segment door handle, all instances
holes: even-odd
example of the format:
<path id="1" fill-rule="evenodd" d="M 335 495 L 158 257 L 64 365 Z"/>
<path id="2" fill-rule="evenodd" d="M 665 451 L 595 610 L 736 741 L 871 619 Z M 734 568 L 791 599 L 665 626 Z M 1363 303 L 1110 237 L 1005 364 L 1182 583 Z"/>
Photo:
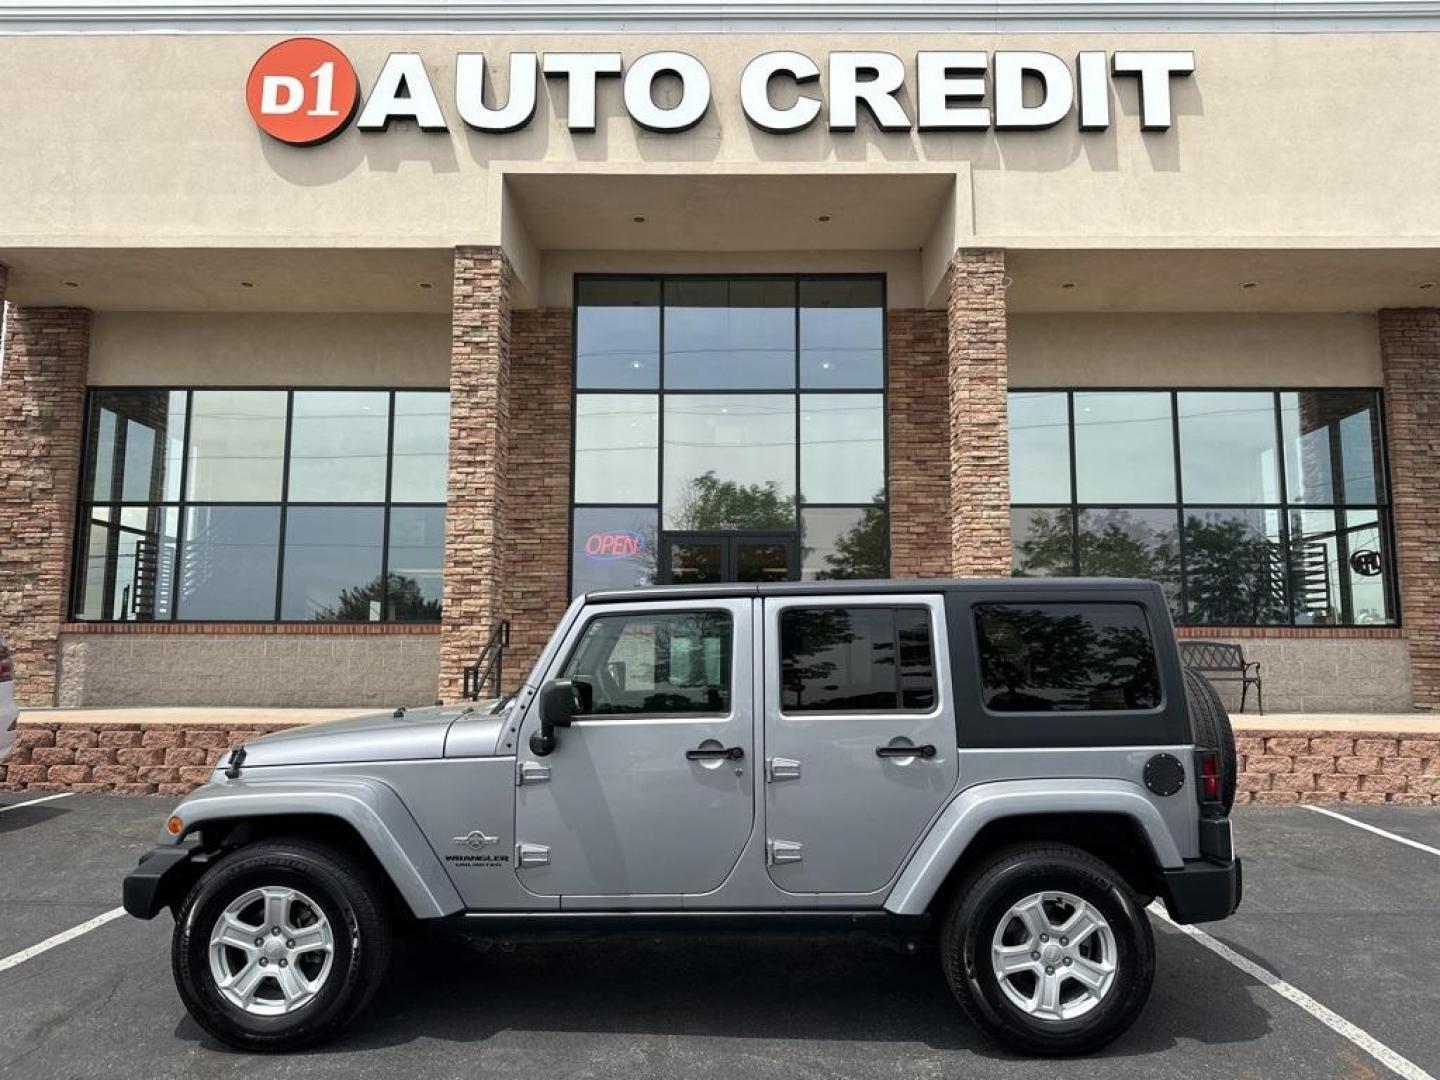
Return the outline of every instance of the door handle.
<path id="1" fill-rule="evenodd" d="M 726 747 L 687 750 L 685 754 L 686 759 L 690 761 L 719 760 L 727 760 L 736 761 L 744 759 L 744 751 L 742 746 Z"/>
<path id="2" fill-rule="evenodd" d="M 935 745 L 926 743 L 918 746 L 885 746 L 877 747 L 875 751 L 877 757 L 883 758 L 918 757 L 925 759 L 930 759 L 936 756 L 937 752 Z"/>

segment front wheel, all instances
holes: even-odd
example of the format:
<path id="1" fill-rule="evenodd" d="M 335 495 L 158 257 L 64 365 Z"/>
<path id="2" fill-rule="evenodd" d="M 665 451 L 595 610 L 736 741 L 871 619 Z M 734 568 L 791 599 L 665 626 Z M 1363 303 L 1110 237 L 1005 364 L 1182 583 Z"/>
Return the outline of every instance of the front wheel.
<path id="1" fill-rule="evenodd" d="M 179 912 L 172 941 L 172 962 L 176 985 L 189 1013 L 210 1035 L 234 1047 L 254 1051 L 283 1051 L 311 1045 L 330 1037 L 366 1005 L 381 981 L 390 953 L 390 931 L 381 893 L 370 873 L 343 852 L 307 841 L 255 842 L 228 855 L 197 882 Z"/>
<path id="2" fill-rule="evenodd" d="M 1001 851 L 976 868 L 955 896 L 941 936 L 942 963 L 953 993 L 972 1020 L 995 1039 L 1023 1053 L 1072 1056 L 1096 1050 L 1125 1031 L 1143 1009 L 1154 977 L 1154 944 L 1150 923 L 1135 895 L 1117 871 L 1087 853 L 1071 846 L 1028 844 Z"/>

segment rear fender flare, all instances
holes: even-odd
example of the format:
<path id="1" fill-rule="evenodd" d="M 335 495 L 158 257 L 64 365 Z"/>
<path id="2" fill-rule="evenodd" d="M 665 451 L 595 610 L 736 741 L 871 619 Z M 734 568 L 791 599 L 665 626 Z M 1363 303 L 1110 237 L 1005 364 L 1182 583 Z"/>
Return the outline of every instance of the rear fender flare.
<path id="1" fill-rule="evenodd" d="M 338 781 L 312 780 L 273 780 L 244 778 L 198 789 L 175 809 L 187 834 L 209 822 L 241 822 L 295 815 L 316 815 L 334 818 L 350 826 L 366 845 L 416 918 L 436 918 L 457 913 L 464 905 L 441 862 L 396 791 L 373 778 Z M 161 845 L 179 844 L 180 840 L 161 830 Z"/>
<path id="2" fill-rule="evenodd" d="M 1159 811 L 1136 785 L 1122 781 L 1073 779 L 1064 780 L 1004 781 L 980 784 L 965 790 L 946 806 L 906 864 L 883 907 L 896 915 L 922 915 L 976 835 L 987 825 L 1005 818 L 1040 814 L 1093 813 L 1121 814 L 1135 821 L 1145 835 L 1161 868 L 1182 867 L 1183 859 Z"/>

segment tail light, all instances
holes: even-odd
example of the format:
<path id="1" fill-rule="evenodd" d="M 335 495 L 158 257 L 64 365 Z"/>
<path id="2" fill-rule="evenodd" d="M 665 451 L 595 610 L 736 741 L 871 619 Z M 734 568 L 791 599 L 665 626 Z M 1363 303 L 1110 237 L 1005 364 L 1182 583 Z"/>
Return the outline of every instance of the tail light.
<path id="1" fill-rule="evenodd" d="M 0 640 L 0 682 L 6 682 L 13 681 L 14 669 L 9 646 Z"/>
<path id="2" fill-rule="evenodd" d="M 1202 802 L 1219 802 L 1221 797 L 1220 755 L 1218 751 L 1206 749 L 1196 751 L 1199 795 Z"/>

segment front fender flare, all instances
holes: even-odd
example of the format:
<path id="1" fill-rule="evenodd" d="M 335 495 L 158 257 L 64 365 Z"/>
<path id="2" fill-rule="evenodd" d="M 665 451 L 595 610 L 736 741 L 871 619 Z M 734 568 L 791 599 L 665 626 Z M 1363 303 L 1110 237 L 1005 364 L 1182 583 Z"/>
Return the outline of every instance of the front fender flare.
<path id="1" fill-rule="evenodd" d="M 185 799 L 173 812 L 184 822 L 186 834 L 208 822 L 249 820 L 297 815 L 318 815 L 337 819 L 354 829 L 417 918 L 437 918 L 461 911 L 463 902 L 441 863 L 404 803 L 393 789 L 378 780 L 363 778 L 349 780 L 253 779 L 247 777 L 202 787 Z M 161 845 L 177 845 L 180 840 L 162 831 Z"/>
<path id="2" fill-rule="evenodd" d="M 884 909 L 896 915 L 922 915 L 975 836 L 989 823 L 1005 818 L 1041 814 L 1068 813 L 1098 813 L 1121 814 L 1135 821 L 1141 827 L 1161 868 L 1179 868 L 1184 862 L 1160 812 L 1134 784 L 1122 781 L 1075 779 L 1071 780 L 1003 781 L 979 784 L 965 790 L 947 805 L 911 857 L 886 899 Z"/>

